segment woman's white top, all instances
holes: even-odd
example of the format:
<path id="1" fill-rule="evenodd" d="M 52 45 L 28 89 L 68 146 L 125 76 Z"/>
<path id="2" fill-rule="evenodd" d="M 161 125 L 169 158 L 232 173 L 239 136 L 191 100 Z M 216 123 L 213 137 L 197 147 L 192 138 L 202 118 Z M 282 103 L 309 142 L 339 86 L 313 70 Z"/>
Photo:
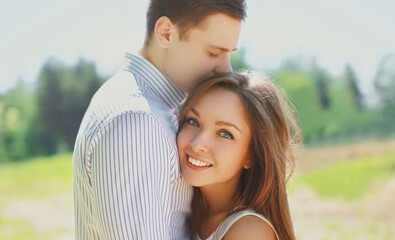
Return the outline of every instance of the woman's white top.
<path id="1" fill-rule="evenodd" d="M 221 222 L 217 229 L 207 238 L 204 240 L 219 240 L 223 238 L 226 233 L 229 229 L 236 221 L 245 216 L 251 216 L 249 215 L 255 216 L 261 219 L 267 223 L 273 230 L 275 234 L 277 239 L 279 240 L 279 238 L 276 231 L 271 223 L 262 215 L 258 213 L 251 209 L 245 209 L 247 210 L 240 211 L 233 214 Z M 202 240 L 198 234 L 196 234 L 195 239 L 198 240 Z"/>

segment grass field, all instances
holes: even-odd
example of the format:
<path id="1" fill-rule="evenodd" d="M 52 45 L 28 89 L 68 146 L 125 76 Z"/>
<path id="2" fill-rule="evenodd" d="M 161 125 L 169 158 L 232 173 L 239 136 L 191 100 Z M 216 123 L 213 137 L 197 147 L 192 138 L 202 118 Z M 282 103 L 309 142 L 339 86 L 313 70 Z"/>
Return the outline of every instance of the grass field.
<path id="1" fill-rule="evenodd" d="M 380 143 L 368 143 L 346 146 L 306 149 L 299 159 L 296 171 L 289 184 L 290 198 L 290 204 L 295 226 L 299 239 L 310 240 L 382 239 L 387 240 L 395 239 L 394 231 L 395 227 L 395 213 L 391 210 L 394 204 L 395 188 L 395 142 L 388 141 Z M 71 154 L 63 154 L 49 157 L 37 158 L 25 161 L 0 165 L 0 239 L 74 239 L 74 229 L 72 187 L 72 169 Z"/>
<path id="2" fill-rule="evenodd" d="M 48 157 L 37 158 L 26 161 L 6 164 L 0 166 L 0 239 L 8 239 L 12 240 L 27 239 L 74 239 L 73 234 L 74 229 L 73 214 L 72 183 L 72 169 L 71 154 L 64 154 Z"/>
<path id="3" fill-rule="evenodd" d="M 363 197 L 370 189 L 375 181 L 380 182 L 384 181 L 392 176 L 395 176 L 395 148 L 393 153 L 388 153 L 365 157 L 361 157 L 353 159 L 347 159 L 310 173 L 300 175 L 294 178 L 292 184 L 296 185 L 308 185 L 318 196 L 329 197 L 340 196 L 347 200 L 357 200 Z"/>

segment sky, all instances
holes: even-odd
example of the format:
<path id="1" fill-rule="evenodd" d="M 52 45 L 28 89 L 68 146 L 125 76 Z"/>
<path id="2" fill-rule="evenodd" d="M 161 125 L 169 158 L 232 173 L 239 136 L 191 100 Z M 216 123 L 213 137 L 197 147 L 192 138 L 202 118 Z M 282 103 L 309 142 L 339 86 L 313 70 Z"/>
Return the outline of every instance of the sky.
<path id="1" fill-rule="evenodd" d="M 341 76 L 345 63 L 351 63 L 365 89 L 369 86 L 374 76 L 381 58 L 386 54 L 395 53 L 395 1 L 391 0 L 302 0 L 298 1 L 290 0 L 247 0 L 247 19 L 243 24 L 238 48 L 246 48 L 246 59 L 253 69 L 267 71 L 276 70 L 286 59 L 299 56 L 303 58 L 315 56 L 318 65 L 336 76 Z M 96 63 L 98 73 L 109 76 L 121 67 L 125 50 L 136 54 L 141 48 L 145 35 L 145 15 L 148 0 L 78 0 L 37 0 L 33 1 L 23 0 L 8 1 L 1 0 L 0 14 L 0 94 L 13 87 L 19 78 L 33 85 L 44 62 L 52 55 L 66 64 L 75 64 L 81 56 Z"/>

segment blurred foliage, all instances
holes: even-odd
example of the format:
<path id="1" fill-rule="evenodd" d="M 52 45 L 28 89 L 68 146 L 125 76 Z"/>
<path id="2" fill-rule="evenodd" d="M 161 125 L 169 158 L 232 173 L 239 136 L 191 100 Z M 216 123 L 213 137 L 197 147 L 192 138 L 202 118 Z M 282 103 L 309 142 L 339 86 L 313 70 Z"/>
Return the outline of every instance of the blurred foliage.
<path id="1" fill-rule="evenodd" d="M 233 70 L 246 69 L 250 68 L 249 67 L 245 59 L 246 49 L 242 47 L 237 51 L 231 54 L 231 65 Z"/>
<path id="2" fill-rule="evenodd" d="M 352 95 L 344 82 L 338 79 L 334 79 L 328 84 L 327 95 L 330 99 L 330 104 L 324 105 L 320 97 L 322 90 L 317 89 L 320 85 L 314 84 L 312 77 L 307 71 L 283 69 L 275 73 L 274 78 L 279 86 L 283 87 L 296 107 L 297 115 L 299 119 L 299 123 L 303 131 L 304 141 L 307 143 L 330 138 L 335 139 L 341 137 L 350 136 L 356 134 L 370 134 L 375 131 L 374 126 L 376 118 L 375 113 L 367 111 L 360 112 L 354 103 Z"/>
<path id="3" fill-rule="evenodd" d="M 384 57 L 373 80 L 375 93 L 374 97 L 378 99 L 377 103 L 369 104 L 368 98 L 361 92 L 359 79 L 350 65 L 346 65 L 343 76 L 332 76 L 323 68 L 317 65 L 314 59 L 306 62 L 300 59 L 288 59 L 279 69 L 275 70 L 272 76 L 275 82 L 286 91 L 296 108 L 298 120 L 303 132 L 305 144 L 320 144 L 328 142 L 334 142 L 387 137 L 395 134 L 395 61 L 395 54 Z M 13 161 L 39 155 L 45 155 L 72 150 L 80 123 L 92 97 L 105 79 L 97 74 L 94 63 L 81 59 L 73 66 L 67 66 L 51 57 L 43 66 L 37 80 L 37 86 L 33 89 L 29 89 L 22 80 L 12 89 L 0 96 L 0 163 L 8 160 Z M 246 49 L 242 48 L 231 55 L 232 66 L 234 70 L 243 69 L 251 69 L 245 59 Z"/>
<path id="4" fill-rule="evenodd" d="M 382 116 L 379 123 L 384 128 L 381 130 L 388 129 L 393 129 L 395 125 L 395 54 L 389 54 L 382 59 L 375 77 L 374 82 L 376 92 L 380 99 L 380 104 L 379 106 L 382 112 Z"/>
<path id="5" fill-rule="evenodd" d="M 304 142 L 307 144 L 316 144 L 328 142 L 335 143 L 342 141 L 358 141 L 368 138 L 376 138 L 389 137 L 395 133 L 394 114 L 394 104 L 385 103 L 383 100 L 378 104 L 367 107 L 366 103 L 368 99 L 361 93 L 359 81 L 354 71 L 350 65 L 346 65 L 343 76 L 335 77 L 330 75 L 325 70 L 318 68 L 314 62 L 308 66 L 303 68 L 294 63 L 290 65 L 289 63 L 274 73 L 274 78 L 275 82 L 286 91 L 296 108 L 298 119 L 303 132 Z M 390 93 L 395 94 L 395 90 Z"/>
<path id="6" fill-rule="evenodd" d="M 380 63 L 379 67 L 374 80 L 374 84 L 377 92 L 378 92 L 379 96 L 383 103 L 384 104 L 393 103 L 395 100 L 395 54 L 384 56 Z"/>
<path id="7" fill-rule="evenodd" d="M 74 67 L 66 67 L 55 60 L 48 61 L 43 67 L 38 80 L 37 97 L 38 119 L 49 131 L 48 134 L 51 133 L 58 135 L 66 142 L 68 150 L 73 146 L 78 129 L 80 123 L 87 107 L 93 95 L 100 86 L 102 81 L 96 72 L 94 64 L 85 61 L 81 59 Z M 58 136 L 48 136 L 55 139 Z"/>
<path id="8" fill-rule="evenodd" d="M 6 94 L 0 97 L 0 161 L 6 159 L 20 159 L 29 155 L 28 149 L 27 134 L 30 130 L 30 124 L 35 115 L 34 94 L 28 91 L 25 85 L 22 81 L 19 81 L 16 86 Z"/>
<path id="9" fill-rule="evenodd" d="M 362 110 L 364 104 L 363 101 L 363 95 L 360 89 L 358 80 L 354 71 L 351 66 L 352 65 L 347 64 L 345 68 L 344 78 L 347 85 L 347 86 L 351 92 L 354 103 L 358 110 Z"/>
<path id="10" fill-rule="evenodd" d="M 65 66 L 56 59 L 50 58 L 43 66 L 39 74 L 36 88 L 30 91 L 22 80 L 19 81 L 15 88 L 0 96 L 0 163 L 9 160 L 17 160 L 38 155 L 46 155 L 64 151 L 68 151 L 72 150 L 79 125 L 93 95 L 105 80 L 97 74 L 94 63 L 81 59 L 73 66 Z"/>
<path id="11" fill-rule="evenodd" d="M 327 109 L 329 108 L 331 103 L 331 99 L 329 95 L 329 91 L 331 78 L 329 74 L 323 69 L 320 69 L 320 68 L 316 66 L 315 61 L 313 66 L 312 64 L 311 74 L 310 72 L 312 82 L 314 83 L 315 87 L 315 91 L 320 104 L 322 109 Z"/>

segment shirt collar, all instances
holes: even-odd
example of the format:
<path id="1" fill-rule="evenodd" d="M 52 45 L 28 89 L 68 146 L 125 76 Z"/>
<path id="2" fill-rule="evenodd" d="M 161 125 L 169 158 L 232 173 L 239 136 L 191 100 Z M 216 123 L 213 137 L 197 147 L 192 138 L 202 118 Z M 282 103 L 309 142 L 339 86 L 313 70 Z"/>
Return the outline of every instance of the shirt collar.
<path id="1" fill-rule="evenodd" d="M 129 53 L 125 53 L 125 64 L 124 68 L 125 70 L 137 75 L 146 83 L 149 88 L 172 109 L 178 106 L 187 95 L 177 88 L 171 80 L 167 78 L 165 74 L 164 74 L 150 62 L 142 56 L 136 55 Z"/>

